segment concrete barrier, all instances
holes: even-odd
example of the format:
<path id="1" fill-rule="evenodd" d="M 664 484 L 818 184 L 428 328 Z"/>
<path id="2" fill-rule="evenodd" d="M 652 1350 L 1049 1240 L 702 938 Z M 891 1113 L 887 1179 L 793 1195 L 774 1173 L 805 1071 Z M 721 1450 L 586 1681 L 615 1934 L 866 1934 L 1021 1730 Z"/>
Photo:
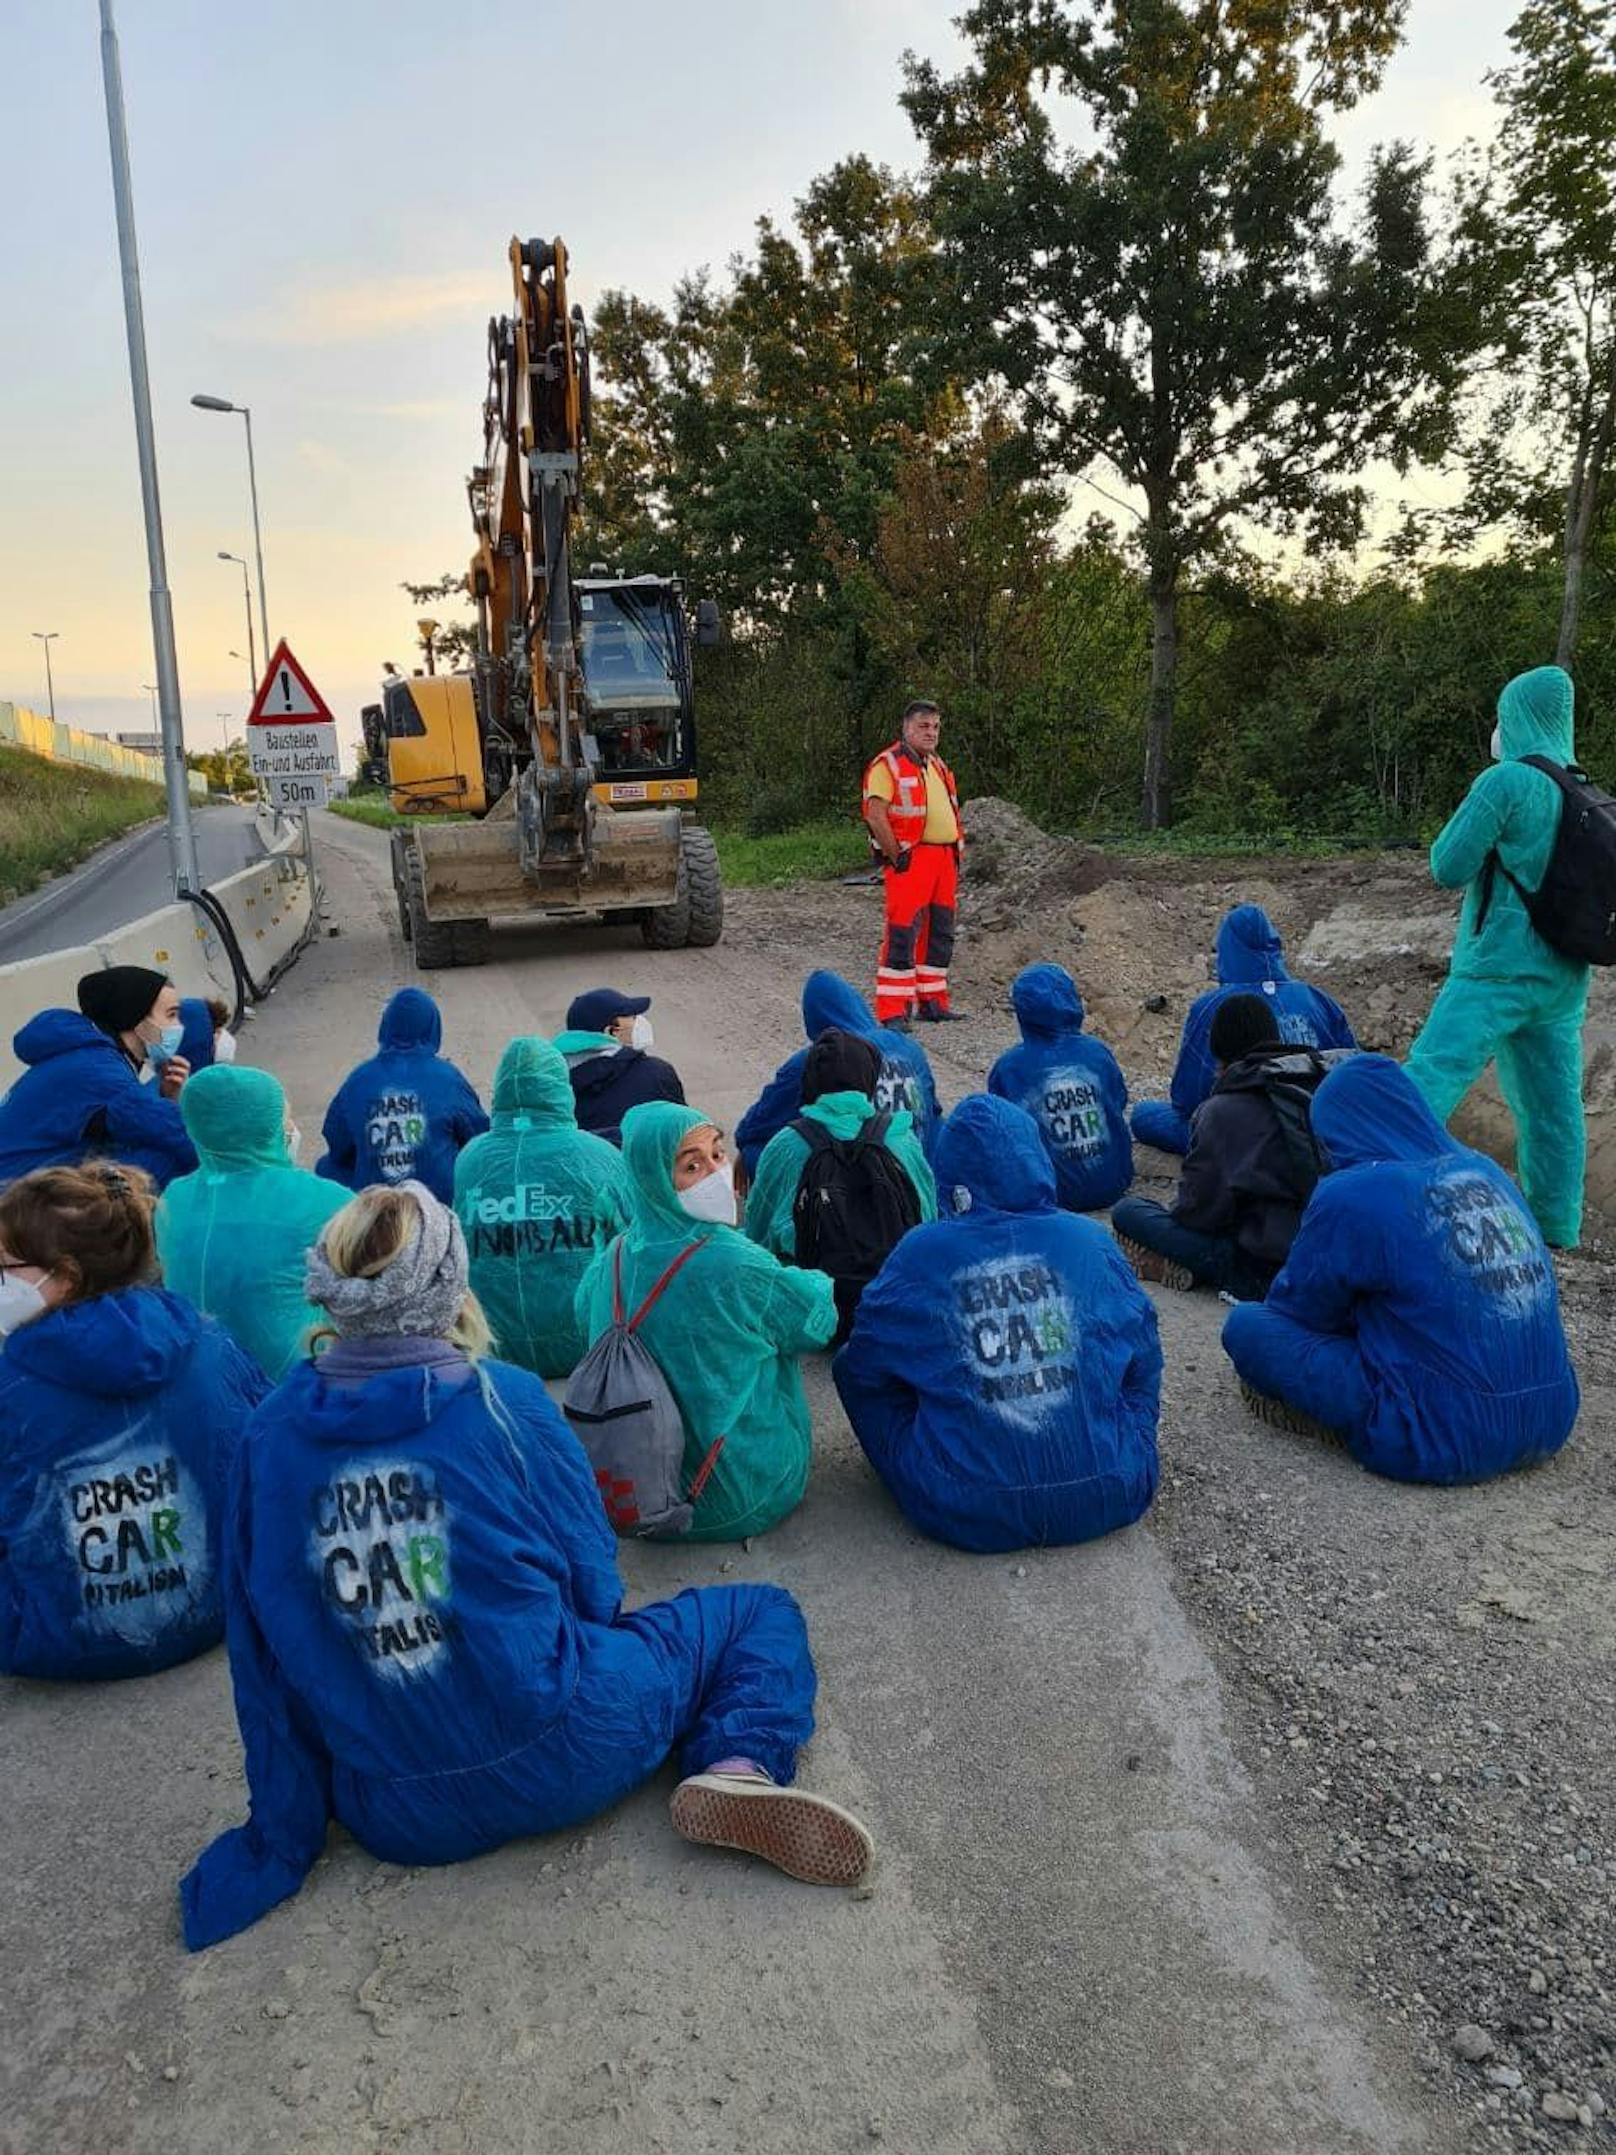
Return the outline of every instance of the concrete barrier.
<path id="1" fill-rule="evenodd" d="M 170 977 L 182 996 L 221 996 L 234 999 L 233 971 L 221 936 L 200 909 L 185 903 L 168 905 L 96 941 L 96 950 L 104 966 L 132 964 L 154 968 Z"/>
<path id="2" fill-rule="evenodd" d="M 99 952 L 91 945 L 63 949 L 44 957 L 0 965 L 0 1093 L 7 1089 L 23 1068 L 13 1052 L 12 1038 L 37 1012 L 54 1007 L 76 1009 L 76 986 L 79 979 L 102 963 Z"/>

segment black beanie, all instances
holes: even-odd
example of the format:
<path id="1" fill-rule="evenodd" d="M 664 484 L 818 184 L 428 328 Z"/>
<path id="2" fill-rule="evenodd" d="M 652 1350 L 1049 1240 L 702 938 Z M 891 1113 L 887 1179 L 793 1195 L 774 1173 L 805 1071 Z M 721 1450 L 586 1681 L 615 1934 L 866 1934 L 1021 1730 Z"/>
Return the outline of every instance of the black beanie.
<path id="1" fill-rule="evenodd" d="M 1227 997 L 1213 1013 L 1208 1039 L 1212 1056 L 1219 1064 L 1232 1064 L 1258 1049 L 1283 1044 L 1269 1000 L 1259 995 L 1240 994 Z"/>
<path id="2" fill-rule="evenodd" d="M 148 1016 L 162 990 L 169 984 L 166 974 L 138 965 L 119 965 L 88 973 L 76 984 L 79 1011 L 100 1030 L 113 1038 L 134 1028 Z"/>
<path id="3" fill-rule="evenodd" d="M 829 1028 L 819 1034 L 808 1049 L 803 1073 L 801 1099 L 808 1106 L 827 1093 L 856 1092 L 873 1099 L 883 1062 L 879 1048 L 867 1037 L 838 1028 Z"/>

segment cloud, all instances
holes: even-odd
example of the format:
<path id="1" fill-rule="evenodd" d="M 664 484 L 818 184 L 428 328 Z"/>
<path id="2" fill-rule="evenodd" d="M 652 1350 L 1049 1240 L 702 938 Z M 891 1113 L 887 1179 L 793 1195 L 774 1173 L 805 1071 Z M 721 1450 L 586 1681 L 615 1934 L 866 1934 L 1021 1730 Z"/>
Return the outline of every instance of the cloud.
<path id="1" fill-rule="evenodd" d="M 220 333 L 230 340 L 283 346 L 312 347 L 375 339 L 449 315 L 481 321 L 499 297 L 498 283 L 485 272 L 422 276 L 372 277 L 290 288 L 264 305 L 223 325 Z"/>
<path id="2" fill-rule="evenodd" d="M 455 419 L 463 418 L 468 408 L 468 399 L 429 399 L 397 402 L 363 408 L 376 416 L 393 421 L 433 423 L 446 418 Z"/>

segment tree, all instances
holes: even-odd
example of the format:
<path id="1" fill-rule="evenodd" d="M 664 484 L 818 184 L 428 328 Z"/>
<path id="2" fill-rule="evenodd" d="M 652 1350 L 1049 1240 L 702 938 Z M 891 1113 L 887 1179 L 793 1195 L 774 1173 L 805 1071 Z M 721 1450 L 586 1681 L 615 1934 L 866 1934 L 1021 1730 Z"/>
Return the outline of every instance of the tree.
<path id="1" fill-rule="evenodd" d="M 421 645 L 433 667 L 440 663 L 450 668 L 469 660 L 476 652 L 476 628 L 469 622 L 434 622 L 430 638 L 417 622 Z M 435 606 L 447 599 L 462 605 L 470 603 L 465 575 L 447 572 L 431 582 L 421 583 L 404 582 L 401 586 L 417 607 Z"/>
<path id="2" fill-rule="evenodd" d="M 245 742 L 237 739 L 221 751 L 187 752 L 185 759 L 187 766 L 203 775 L 211 792 L 233 795 L 252 792 L 255 782 Z"/>
<path id="3" fill-rule="evenodd" d="M 1259 8 L 1207 0 L 978 0 L 961 21 L 975 60 L 950 81 L 910 55 L 905 103 L 929 154 L 930 208 L 958 294 L 951 317 L 1013 394 L 1060 469 L 1116 473 L 1142 501 L 1141 538 L 1152 618 L 1143 815 L 1150 828 L 1168 821 L 1181 585 L 1187 572 L 1217 559 L 1241 523 L 1258 523 L 1322 549 L 1353 542 L 1361 530 L 1365 494 L 1355 478 L 1370 457 L 1432 456 L 1447 442 L 1464 350 L 1432 253 L 1425 208 L 1428 164 L 1400 145 L 1374 158 L 1355 238 L 1337 230 L 1331 191 L 1340 163 L 1324 124 L 1375 87 L 1399 37 L 1406 0 L 1267 0 Z"/>

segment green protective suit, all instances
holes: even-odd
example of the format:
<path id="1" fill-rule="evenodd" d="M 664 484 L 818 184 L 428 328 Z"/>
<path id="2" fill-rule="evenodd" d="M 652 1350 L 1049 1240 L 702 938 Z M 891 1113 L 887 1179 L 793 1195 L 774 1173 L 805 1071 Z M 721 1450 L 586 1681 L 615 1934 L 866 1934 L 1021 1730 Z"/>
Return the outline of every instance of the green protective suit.
<path id="1" fill-rule="evenodd" d="M 500 1357 L 548 1378 L 570 1375 L 588 1345 L 575 1305 L 578 1286 L 597 1252 L 633 1219 L 633 1187 L 616 1148 L 577 1127 L 573 1091 L 564 1057 L 542 1037 L 513 1039 L 501 1057 L 494 1081 L 491 1129 L 461 1150 L 455 1163 L 454 1206 L 469 1248 L 471 1285 L 489 1318 Z"/>
<path id="2" fill-rule="evenodd" d="M 673 1159 L 685 1134 L 714 1118 L 672 1102 L 652 1102 L 630 1108 L 623 1121 L 623 1156 L 635 1189 L 638 1215 L 623 1240 L 622 1278 L 625 1307 L 632 1315 L 673 1260 L 693 1243 L 701 1244 L 644 1319 L 640 1334 L 667 1379 L 685 1422 L 687 1487 L 720 1437 L 724 1445 L 696 1503 L 692 1540 L 730 1541 L 769 1530 L 797 1506 L 806 1486 L 810 1460 L 810 1421 L 797 1358 L 830 1343 L 838 1324 L 833 1285 L 824 1273 L 786 1267 L 734 1228 L 694 1220 L 679 1204 L 672 1180 Z M 611 1250 L 599 1252 L 579 1288 L 578 1310 L 591 1343 L 609 1327 L 613 1304 Z"/>
<path id="3" fill-rule="evenodd" d="M 809 1147 L 789 1124 L 770 1139 L 760 1158 L 756 1177 L 748 1196 L 745 1230 L 749 1239 L 787 1261 L 795 1256 L 794 1201 Z M 937 1218 L 935 1182 L 907 1110 L 894 1113 L 885 1142 L 917 1189 L 923 1223 Z M 836 1139 L 853 1139 L 877 1110 L 874 1101 L 860 1092 L 826 1093 L 801 1112 L 824 1125 Z"/>
<path id="4" fill-rule="evenodd" d="M 1537 933 L 1509 876 L 1496 872 L 1484 921 L 1479 925 L 1487 862 L 1492 853 L 1529 892 L 1541 886 L 1558 834 L 1561 796 L 1552 778 L 1518 760 L 1535 752 L 1563 765 L 1574 762 L 1573 687 L 1559 667 L 1543 667 L 1511 680 L 1498 702 L 1500 761 L 1478 778 L 1431 848 L 1432 875 L 1446 888 L 1467 887 L 1448 978 L 1410 1052 L 1406 1069 L 1444 1124 L 1488 1063 L 1496 1060 L 1499 1084 L 1517 1128 L 1518 1180 L 1547 1242 L 1570 1249 L 1579 1240 L 1583 1200 L 1585 1133 L 1582 1100 L 1582 1036 L 1591 969 L 1556 953 Z"/>
<path id="5" fill-rule="evenodd" d="M 190 1077 L 180 1094 L 180 1112 L 201 1164 L 195 1172 L 169 1183 L 159 1203 L 154 1226 L 165 1285 L 216 1319 L 275 1383 L 302 1354 L 307 1332 L 325 1319 L 303 1294 L 306 1257 L 328 1220 L 346 1205 L 352 1192 L 293 1165 L 287 1147 L 287 1111 L 283 1086 L 268 1072 L 243 1066 L 214 1064 Z"/>

